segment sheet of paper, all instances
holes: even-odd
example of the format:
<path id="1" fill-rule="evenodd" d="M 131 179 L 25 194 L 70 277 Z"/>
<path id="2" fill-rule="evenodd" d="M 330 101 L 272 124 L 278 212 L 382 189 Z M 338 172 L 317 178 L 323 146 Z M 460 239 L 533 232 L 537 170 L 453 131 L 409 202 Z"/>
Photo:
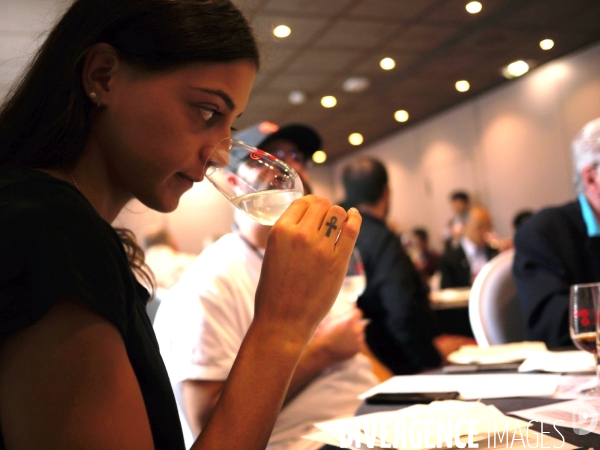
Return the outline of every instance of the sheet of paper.
<path id="1" fill-rule="evenodd" d="M 541 371 L 559 373 L 582 372 L 595 372 L 596 368 L 596 362 L 593 354 L 584 351 L 574 350 L 576 351 L 553 352 L 549 351 L 536 353 L 528 357 L 521 365 L 518 370 L 520 372 Z"/>
<path id="2" fill-rule="evenodd" d="M 559 385 L 553 397 L 559 399 L 576 399 L 582 396 L 581 391 L 595 387 L 597 383 L 597 379 L 596 375 L 562 375 L 560 381 Z"/>
<path id="3" fill-rule="evenodd" d="M 446 392 L 459 391 L 461 400 L 472 400 L 488 398 L 527 397 L 552 396 L 555 392 L 559 384 L 561 376 L 557 374 L 487 374 L 443 375 L 425 375 L 395 376 L 359 396 L 360 400 L 378 393 L 404 393 L 427 392 Z"/>
<path id="4" fill-rule="evenodd" d="M 479 347 L 475 345 L 462 346 L 459 350 L 452 353 L 448 356 L 448 360 L 452 363 L 457 364 L 486 364 L 507 363 L 511 362 L 522 361 L 535 354 L 548 351 L 546 345 L 542 342 L 521 342 L 490 346 L 486 348 Z"/>
<path id="5" fill-rule="evenodd" d="M 543 421 L 546 423 L 555 423 L 559 426 L 582 430 L 585 433 L 590 433 L 600 434 L 600 422 L 599 418 L 600 406 L 600 398 L 590 398 L 584 400 L 580 399 L 557 403 L 535 408 L 516 411 L 509 413 L 530 420 Z"/>

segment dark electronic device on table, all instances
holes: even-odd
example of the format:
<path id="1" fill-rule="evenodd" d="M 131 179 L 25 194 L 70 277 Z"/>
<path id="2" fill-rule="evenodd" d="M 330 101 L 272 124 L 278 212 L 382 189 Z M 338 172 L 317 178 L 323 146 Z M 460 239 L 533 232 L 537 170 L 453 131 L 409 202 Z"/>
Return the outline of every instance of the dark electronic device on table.
<path id="1" fill-rule="evenodd" d="M 367 404 L 389 404 L 412 403 L 425 403 L 427 404 L 436 401 L 455 399 L 459 397 L 459 392 L 424 392 L 422 393 L 379 393 L 366 398 L 365 400 Z"/>

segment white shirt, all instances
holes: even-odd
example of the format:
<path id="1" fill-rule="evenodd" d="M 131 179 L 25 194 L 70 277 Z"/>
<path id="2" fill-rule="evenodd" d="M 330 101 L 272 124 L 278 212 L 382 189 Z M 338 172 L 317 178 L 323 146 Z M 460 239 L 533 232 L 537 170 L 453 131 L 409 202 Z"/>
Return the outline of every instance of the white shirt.
<path id="1" fill-rule="evenodd" d="M 474 278 L 488 261 L 487 255 L 484 247 L 480 248 L 468 238 L 464 236 L 461 239 L 461 245 L 469 263 L 471 273 L 471 277 Z"/>
<path id="2" fill-rule="evenodd" d="M 198 379 L 223 381 L 227 378 L 243 339 L 253 319 L 254 297 L 260 274 L 262 260 L 237 234 L 228 234 L 206 248 L 192 264 L 181 279 L 170 291 L 161 304 L 154 324 L 161 351 L 181 409 L 180 382 L 186 379 Z M 352 416 L 360 403 L 357 396 L 377 384 L 377 379 L 372 373 L 368 359 L 361 354 L 348 360 L 330 367 L 321 373 L 293 398 L 282 410 L 275 425 L 269 444 L 268 449 L 312 450 L 319 448 L 323 445 L 300 437 L 315 430 L 314 423 L 342 416 Z M 188 449 L 192 442 L 187 422 L 182 420 Z"/>

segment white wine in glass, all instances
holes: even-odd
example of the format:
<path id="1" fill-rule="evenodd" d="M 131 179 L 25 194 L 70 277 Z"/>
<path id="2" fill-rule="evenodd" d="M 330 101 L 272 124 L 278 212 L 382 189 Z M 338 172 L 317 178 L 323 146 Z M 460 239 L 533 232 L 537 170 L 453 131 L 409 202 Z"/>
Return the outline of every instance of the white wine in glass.
<path id="1" fill-rule="evenodd" d="M 570 289 L 570 336 L 575 346 L 581 350 L 594 354 L 596 359 L 597 381 L 596 387 L 579 392 L 581 395 L 590 396 L 600 396 L 600 367 L 598 357 L 598 334 L 600 331 L 598 324 L 598 307 L 600 295 L 600 283 L 574 284 Z"/>
<path id="2" fill-rule="evenodd" d="M 273 225 L 294 200 L 303 195 L 303 186 L 299 176 L 290 166 L 271 155 L 261 150 L 234 139 L 226 138 L 216 147 L 208 161 L 205 171 L 206 178 L 236 207 L 263 225 Z"/>

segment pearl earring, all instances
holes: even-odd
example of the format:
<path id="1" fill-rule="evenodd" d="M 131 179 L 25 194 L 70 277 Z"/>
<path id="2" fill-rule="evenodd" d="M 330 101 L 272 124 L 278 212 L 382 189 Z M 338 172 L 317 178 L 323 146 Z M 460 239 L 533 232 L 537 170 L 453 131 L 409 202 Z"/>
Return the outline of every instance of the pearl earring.
<path id="1" fill-rule="evenodd" d="M 97 98 L 97 94 L 93 91 L 90 91 L 89 95 L 92 100 L 95 100 Z"/>

